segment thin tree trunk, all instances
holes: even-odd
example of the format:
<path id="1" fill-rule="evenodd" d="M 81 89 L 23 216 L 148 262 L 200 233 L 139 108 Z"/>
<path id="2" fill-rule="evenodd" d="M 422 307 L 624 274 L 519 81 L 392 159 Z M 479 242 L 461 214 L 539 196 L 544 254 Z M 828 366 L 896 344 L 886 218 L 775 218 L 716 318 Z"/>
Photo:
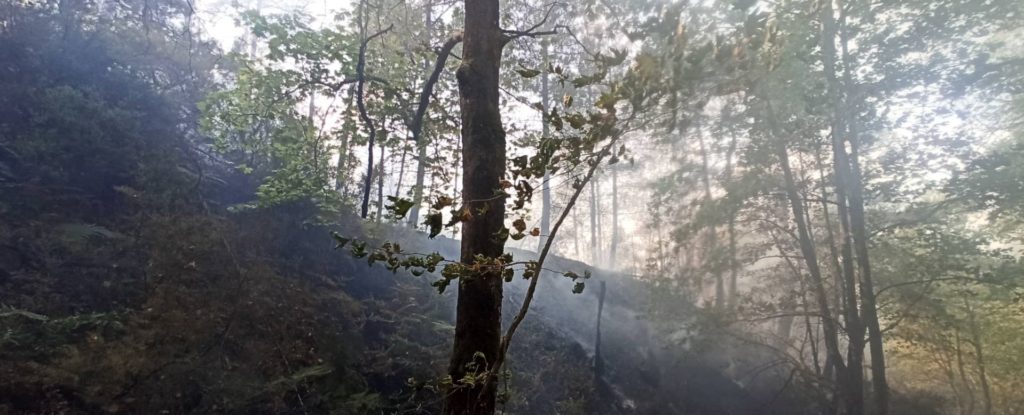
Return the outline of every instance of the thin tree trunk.
<path id="1" fill-rule="evenodd" d="M 543 177 L 542 188 L 542 207 L 540 225 L 540 236 L 538 239 L 537 253 L 541 251 L 550 233 L 551 213 L 551 202 L 550 173 L 548 169 L 545 169 Z M 550 105 L 550 97 L 548 73 L 546 69 L 549 63 L 549 43 L 546 39 L 541 42 L 542 49 L 543 69 L 541 72 L 541 98 L 542 110 L 544 114 L 548 114 Z M 549 122 L 546 116 L 542 116 L 542 140 L 550 140 Z"/>
<path id="2" fill-rule="evenodd" d="M 250 31 L 249 36 L 249 48 L 248 55 L 250 59 L 255 59 L 258 51 L 258 44 L 256 36 L 254 32 Z M 258 17 L 261 13 L 263 4 L 263 0 L 256 0 L 254 9 L 253 10 Z M 148 35 L 148 25 L 146 29 Z"/>
<path id="3" fill-rule="evenodd" d="M 459 87 L 462 124 L 463 164 L 463 203 L 474 215 L 463 223 L 461 249 L 461 263 L 473 264 L 477 255 L 495 259 L 503 254 L 505 241 L 494 237 L 504 228 L 505 199 L 494 197 L 495 189 L 499 189 L 506 162 L 505 135 L 499 110 L 499 75 L 502 50 L 505 40 L 499 25 L 499 0 L 466 0 L 462 63 L 457 73 Z M 448 373 L 457 384 L 447 392 L 444 413 L 451 415 L 490 414 L 495 410 L 496 382 L 458 383 L 468 374 L 481 373 L 498 359 L 501 334 L 501 310 L 503 283 L 500 270 L 489 268 L 468 278 L 459 278 L 457 312 L 453 348 Z"/>
<path id="4" fill-rule="evenodd" d="M 839 219 L 842 232 L 841 245 L 843 276 L 845 283 L 846 305 L 845 309 L 846 329 L 849 339 L 847 360 L 848 392 L 846 397 L 847 415 L 859 415 L 864 414 L 863 381 L 864 328 L 861 321 L 858 306 L 850 218 L 847 205 L 847 190 L 850 183 L 849 161 L 843 138 L 845 133 L 841 116 L 842 110 L 839 83 L 836 77 L 836 51 L 835 46 L 836 28 L 831 1 L 825 1 L 822 10 L 822 57 L 833 114 L 831 132 L 832 138 L 835 192 Z"/>
<path id="5" fill-rule="evenodd" d="M 803 279 L 801 279 L 800 287 L 801 297 L 801 303 L 804 313 L 804 323 L 807 337 L 810 342 L 812 362 L 815 370 L 815 374 L 822 375 L 822 367 L 820 361 L 818 340 L 815 335 L 817 331 L 815 326 L 812 323 L 811 315 L 812 311 L 811 306 L 807 297 L 807 289 Z"/>
<path id="6" fill-rule="evenodd" d="M 992 415 L 993 409 L 990 387 L 987 376 L 986 364 L 981 334 L 976 318 L 976 315 L 967 298 L 963 299 L 968 316 L 968 321 L 971 337 L 971 343 L 974 349 L 976 362 L 978 369 L 979 382 L 982 390 L 983 408 L 983 415 Z"/>
<path id="7" fill-rule="evenodd" d="M 608 257 L 609 261 L 608 268 L 614 270 L 616 267 L 617 255 L 620 236 L 619 231 L 619 213 L 618 190 L 618 181 L 617 166 L 610 166 L 612 179 L 612 221 L 611 238 Z"/>
<path id="8" fill-rule="evenodd" d="M 729 258 L 729 270 L 730 272 L 727 296 L 728 300 L 728 307 L 731 309 L 737 305 L 738 263 L 736 234 L 735 233 L 736 212 L 734 211 L 729 213 L 727 227 Z M 737 138 L 735 132 L 730 129 L 730 142 L 726 157 L 725 180 L 731 181 L 734 170 L 733 158 L 734 158 L 737 146 Z"/>
<path id="9" fill-rule="evenodd" d="M 427 144 L 423 137 L 422 131 L 425 123 L 425 117 L 430 101 L 430 97 L 434 87 L 438 81 L 452 49 L 463 40 L 460 32 L 452 35 L 440 48 L 432 70 L 431 71 L 429 59 L 424 61 L 424 68 L 429 74 L 420 93 L 418 104 L 410 126 L 411 137 L 417 146 L 417 160 L 416 183 L 413 189 L 413 206 L 409 216 L 408 222 L 411 227 L 417 226 L 420 210 L 423 200 L 424 181 L 426 172 L 427 160 Z M 432 13 L 432 2 L 428 0 L 426 4 L 425 16 L 425 26 L 428 37 L 432 35 L 433 26 Z"/>
<path id="10" fill-rule="evenodd" d="M 598 305 L 596 327 L 594 354 L 594 363 L 595 381 L 600 379 L 603 373 L 603 360 L 601 352 L 601 322 L 606 290 L 606 282 L 602 280 L 600 283 L 600 287 L 598 299 L 599 300 Z"/>
<path id="11" fill-rule="evenodd" d="M 362 41 L 360 45 L 356 71 L 357 75 L 356 90 L 356 102 L 360 117 L 367 129 L 369 134 L 367 147 L 368 157 L 366 174 L 363 186 L 363 196 L 361 208 L 361 216 L 364 220 L 368 216 L 369 201 L 371 193 L 374 161 L 374 150 L 376 135 L 376 127 L 372 119 L 368 114 L 364 99 L 365 75 L 365 57 L 368 44 L 373 38 L 380 36 L 391 29 L 390 27 L 369 36 L 365 36 L 365 6 L 361 4 L 359 11 L 361 25 L 360 29 L 362 36 Z"/>
<path id="12" fill-rule="evenodd" d="M 598 256 L 597 258 L 601 266 L 605 266 L 605 258 L 602 245 L 605 241 L 604 231 L 605 233 L 604 218 L 601 202 L 602 198 L 601 193 L 600 183 L 597 182 L 594 189 L 595 193 L 596 231 L 596 243 L 597 243 L 595 251 Z M 594 263 L 595 266 L 599 265 L 598 263 Z M 595 182 L 597 178 L 595 175 Z"/>
<path id="13" fill-rule="evenodd" d="M 850 159 L 851 179 L 850 184 L 850 219 L 860 275 L 860 294 L 862 302 L 863 323 L 867 326 L 871 360 L 872 388 L 874 393 L 875 415 L 889 415 L 889 392 L 886 374 L 884 351 L 884 343 L 878 319 L 876 301 L 868 252 L 868 240 L 864 210 L 863 189 L 863 182 L 859 159 L 859 141 L 855 107 L 848 102 L 844 112 L 851 150 Z M 848 38 L 845 28 L 845 13 L 840 6 L 840 36 L 844 66 L 843 75 L 847 99 L 854 95 L 851 68 L 854 63 L 848 51 Z"/>
<path id="14" fill-rule="evenodd" d="M 383 144 L 380 149 L 380 162 L 377 171 L 378 187 L 377 210 L 376 221 L 381 222 L 383 218 L 384 192 L 384 181 L 386 162 L 386 148 Z"/>
<path id="15" fill-rule="evenodd" d="M 351 146 L 351 142 L 348 135 L 343 135 L 342 141 L 339 146 L 339 155 L 336 167 L 336 177 L 335 190 L 342 194 L 342 200 L 348 200 L 350 191 L 346 184 L 345 179 L 348 178 L 344 175 L 348 166 L 348 156 L 352 151 Z"/>
<path id="16" fill-rule="evenodd" d="M 973 415 L 974 411 L 975 403 L 974 391 L 966 371 L 966 365 L 963 358 L 962 340 L 959 328 L 954 327 L 955 339 L 955 349 L 958 372 L 962 383 L 966 392 L 967 401 L 966 414 Z"/>
<path id="17" fill-rule="evenodd" d="M 309 99 L 308 110 L 308 117 L 310 121 L 311 125 L 315 125 L 314 118 L 315 120 L 316 110 L 315 101 L 316 95 L 315 91 L 310 93 Z"/>
<path id="18" fill-rule="evenodd" d="M 850 381 L 846 375 L 847 370 L 855 370 L 844 365 L 839 349 L 838 334 L 838 326 L 831 313 L 828 298 L 818 260 L 816 250 L 805 220 L 804 206 L 798 191 L 789 162 L 789 156 L 774 114 L 769 103 L 769 123 L 776 141 L 776 152 L 784 177 L 785 189 L 792 213 L 794 222 L 797 226 L 799 246 L 810 276 L 818 306 L 822 319 L 826 352 L 839 375 L 841 396 L 846 396 L 854 389 L 845 383 Z"/>
<path id="19" fill-rule="evenodd" d="M 462 163 L 461 159 L 456 159 L 454 165 L 453 192 L 453 198 L 457 200 L 460 193 L 459 182 L 459 173 Z M 451 230 L 452 238 L 455 238 L 459 228 L 458 224 L 453 225 Z M 461 141 L 456 141 L 456 147 L 455 154 L 461 153 L 462 148 L 461 145 Z"/>
<path id="20" fill-rule="evenodd" d="M 707 230 L 704 262 L 704 266 L 711 271 L 715 286 L 715 304 L 716 308 L 721 308 L 724 306 L 725 294 L 725 287 L 722 273 L 721 273 L 716 259 L 717 255 L 717 230 L 714 223 L 710 223 Z M 704 193 L 704 205 L 707 206 L 711 204 L 713 200 L 710 178 L 709 164 L 708 159 L 708 153 L 704 137 L 702 125 L 697 125 L 696 129 L 702 165 L 701 177 Z"/>
<path id="21" fill-rule="evenodd" d="M 962 394 L 960 390 L 960 386 L 953 367 L 953 360 L 948 350 L 944 350 L 939 346 L 933 346 L 933 359 L 940 368 L 942 368 L 949 384 L 958 414 L 965 415 Z"/>
<path id="22" fill-rule="evenodd" d="M 826 243 L 829 249 L 829 262 L 832 267 L 833 281 L 832 293 L 833 297 L 833 302 L 837 308 L 845 309 L 845 303 L 843 300 L 844 285 L 841 278 L 842 272 L 842 268 L 839 262 L 839 256 L 835 241 L 834 228 L 828 206 L 827 199 L 825 168 L 821 157 L 819 148 L 815 152 L 816 167 L 819 173 L 819 185 L 821 193 L 821 206 L 826 232 Z M 834 362 L 830 356 L 826 356 L 823 373 L 823 377 L 827 379 L 832 379 L 835 372 Z M 827 413 L 832 414 L 836 413 L 838 408 L 828 408 Z"/>
<path id="23" fill-rule="evenodd" d="M 341 195 L 343 201 L 347 200 L 347 190 L 345 187 L 347 177 L 345 175 L 348 161 L 347 157 L 350 152 L 349 145 L 350 141 L 349 134 L 342 134 L 341 141 L 338 147 L 338 158 L 335 167 L 335 191 Z M 346 102 L 346 106 L 351 105 L 351 102 Z"/>
<path id="24" fill-rule="evenodd" d="M 598 226 L 597 221 L 597 206 L 596 181 L 591 181 L 590 186 L 590 225 L 591 247 L 591 266 L 597 266 L 598 258 L 598 237 L 597 230 Z"/>
<path id="25" fill-rule="evenodd" d="M 403 144 L 403 148 L 402 155 L 400 161 L 399 172 L 397 178 L 397 183 L 395 189 L 394 196 L 397 200 L 401 195 L 401 190 L 403 185 L 406 163 L 409 147 Z"/>
<path id="26" fill-rule="evenodd" d="M 423 192 L 427 161 L 427 145 L 425 141 L 422 137 L 422 125 L 412 127 L 420 131 L 413 131 L 414 135 L 413 139 L 417 148 L 417 163 L 415 180 L 415 184 L 413 190 L 413 205 L 410 211 L 408 222 L 409 226 L 414 228 L 418 225 L 420 209 L 423 202 Z M 424 8 L 425 20 L 425 29 L 426 37 L 429 41 L 433 33 L 432 0 L 426 0 Z M 424 71 L 431 71 L 430 59 L 424 59 Z"/>
<path id="27" fill-rule="evenodd" d="M 580 244 L 579 242 L 581 233 L 581 229 L 582 225 L 580 222 L 577 208 L 572 211 L 573 230 L 574 258 L 578 260 L 582 260 L 580 252 Z"/>

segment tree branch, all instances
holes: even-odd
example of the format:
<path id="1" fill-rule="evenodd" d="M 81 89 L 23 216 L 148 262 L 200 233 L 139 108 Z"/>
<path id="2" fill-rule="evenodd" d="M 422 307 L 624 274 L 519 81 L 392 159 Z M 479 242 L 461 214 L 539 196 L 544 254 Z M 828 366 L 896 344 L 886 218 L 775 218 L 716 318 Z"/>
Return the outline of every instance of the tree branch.
<path id="1" fill-rule="evenodd" d="M 884 287 L 876 291 L 875 295 L 879 296 L 886 291 L 903 286 L 922 284 L 929 284 L 934 282 L 953 281 L 957 281 L 969 283 L 986 284 L 1011 288 L 1017 288 L 1015 285 L 1011 284 L 1002 283 L 998 281 L 984 280 L 972 277 L 942 277 L 936 278 L 908 281 L 892 284 Z"/>
<path id="2" fill-rule="evenodd" d="M 375 142 L 376 132 L 376 128 L 373 121 L 369 116 L 366 109 L 364 97 L 365 71 L 365 55 L 368 43 L 373 39 L 382 35 L 392 29 L 394 25 L 391 25 L 386 28 L 375 33 L 363 39 L 359 50 L 357 68 L 356 96 L 357 106 L 361 119 L 367 127 L 369 131 L 368 146 L 368 162 L 361 208 L 361 216 L 364 220 L 368 214 L 369 193 L 372 186 L 373 154 L 373 149 Z"/>
<path id="3" fill-rule="evenodd" d="M 513 336 L 520 325 L 525 318 L 534 297 L 543 266 L 553 244 L 556 235 L 573 208 L 579 197 L 600 166 L 605 157 L 611 153 L 620 136 L 616 134 L 609 142 L 596 156 L 582 180 L 579 186 L 575 187 L 573 193 L 552 229 L 537 259 L 538 272 L 531 277 L 529 286 L 522 304 L 519 310 L 500 341 L 499 352 L 494 364 L 488 371 L 483 390 L 495 379 L 503 364 Z"/>
<path id="4" fill-rule="evenodd" d="M 411 136 L 412 141 L 419 143 L 423 125 L 423 121 L 428 107 L 433 89 L 439 79 L 440 75 L 453 48 L 462 41 L 462 32 L 456 32 L 439 49 L 433 70 L 424 84 L 419 96 L 419 100 L 417 108 L 413 118 L 410 124 Z"/>
<path id="5" fill-rule="evenodd" d="M 556 7 L 565 7 L 567 3 L 558 2 L 550 4 L 542 20 L 525 30 L 502 30 L 502 34 L 506 36 L 505 43 L 520 37 L 535 37 L 558 34 L 557 27 L 554 29 L 546 31 L 536 31 L 541 27 L 545 25 Z"/>

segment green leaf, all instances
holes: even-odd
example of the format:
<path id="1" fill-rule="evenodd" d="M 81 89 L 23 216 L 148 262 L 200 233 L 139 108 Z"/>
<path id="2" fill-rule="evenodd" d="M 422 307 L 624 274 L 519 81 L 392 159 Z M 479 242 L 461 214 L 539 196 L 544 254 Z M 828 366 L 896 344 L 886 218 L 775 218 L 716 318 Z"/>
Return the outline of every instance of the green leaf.
<path id="1" fill-rule="evenodd" d="M 597 83 L 603 80 L 606 76 L 606 72 L 602 71 L 591 75 L 587 75 L 577 78 L 572 81 L 573 86 L 577 88 L 581 88 L 587 86 Z"/>
<path id="2" fill-rule="evenodd" d="M 439 294 L 443 294 L 449 285 L 450 285 L 451 279 L 446 278 L 442 278 L 433 282 L 431 285 L 437 289 Z"/>
<path id="3" fill-rule="evenodd" d="M 580 294 L 584 291 L 585 287 L 585 283 L 582 281 L 576 281 L 572 289 L 572 293 L 575 294 Z"/>
<path id="4" fill-rule="evenodd" d="M 525 68 L 520 68 L 515 71 L 524 78 L 530 79 L 538 76 L 541 72 L 540 70 Z"/>
<path id="5" fill-rule="evenodd" d="M 438 197 L 434 204 L 431 205 L 431 208 L 435 210 L 440 210 L 446 207 L 454 205 L 454 199 L 447 196 L 443 195 Z"/>
<path id="6" fill-rule="evenodd" d="M 339 234 L 340 233 L 334 232 L 332 230 L 331 234 L 332 238 L 336 240 L 337 242 L 335 249 L 340 249 L 344 247 L 347 243 L 351 241 L 351 238 L 346 238 Z"/>
<path id="7" fill-rule="evenodd" d="M 425 225 L 429 228 L 429 232 L 428 237 L 432 239 L 438 235 L 442 232 L 443 228 L 442 214 L 439 212 L 432 212 L 427 214 L 423 223 Z"/>
<path id="8" fill-rule="evenodd" d="M 601 63 L 606 66 L 615 66 L 623 63 L 628 55 L 627 51 L 623 49 L 611 49 L 611 55 L 598 54 L 598 58 Z"/>
<path id="9" fill-rule="evenodd" d="M 393 196 L 387 196 L 387 199 L 392 203 L 386 206 L 386 209 L 391 212 L 394 217 L 400 219 L 405 217 L 408 212 L 415 204 L 412 200 Z"/>

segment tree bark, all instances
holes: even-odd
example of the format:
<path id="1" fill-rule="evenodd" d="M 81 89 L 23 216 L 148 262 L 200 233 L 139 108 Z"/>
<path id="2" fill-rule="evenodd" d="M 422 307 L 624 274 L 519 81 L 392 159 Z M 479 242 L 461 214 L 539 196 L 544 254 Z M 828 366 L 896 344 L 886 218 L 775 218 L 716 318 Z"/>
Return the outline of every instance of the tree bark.
<path id="1" fill-rule="evenodd" d="M 461 261 L 466 264 L 473 264 L 477 255 L 495 259 L 503 254 L 505 240 L 495 237 L 503 227 L 505 204 L 504 197 L 497 197 L 506 162 L 505 136 L 499 110 L 499 77 L 501 54 L 505 40 L 499 25 L 499 0 L 465 0 L 463 61 L 457 72 L 460 96 L 463 152 L 463 203 L 472 213 L 472 217 L 464 221 L 461 248 Z M 488 267 L 475 275 L 459 278 L 458 300 L 454 343 L 448 372 L 456 384 L 447 392 L 444 413 L 449 415 L 490 414 L 495 410 L 496 382 L 464 384 L 458 381 L 468 375 L 482 374 L 498 358 L 501 333 L 501 310 L 503 283 L 500 270 Z"/>

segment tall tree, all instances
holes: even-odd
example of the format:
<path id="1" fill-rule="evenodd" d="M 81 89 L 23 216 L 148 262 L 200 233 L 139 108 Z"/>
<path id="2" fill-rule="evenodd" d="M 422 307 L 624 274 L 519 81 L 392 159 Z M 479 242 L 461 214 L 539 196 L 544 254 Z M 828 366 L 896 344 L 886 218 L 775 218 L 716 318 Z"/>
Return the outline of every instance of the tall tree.
<path id="1" fill-rule="evenodd" d="M 465 264 L 474 264 L 479 256 L 498 259 L 503 253 L 505 240 L 498 236 L 504 228 L 505 201 L 499 185 L 505 171 L 506 145 L 499 106 L 499 79 L 502 50 L 507 40 L 499 25 L 499 0 L 465 0 L 465 8 L 462 63 L 457 73 L 460 97 L 463 158 L 462 193 L 464 207 L 472 216 L 464 221 L 460 260 Z M 459 279 L 457 311 L 454 342 L 448 372 L 452 379 L 457 381 L 478 371 L 487 370 L 490 363 L 497 361 L 501 334 L 501 313 L 503 278 L 500 270 L 485 268 L 476 275 Z M 497 384 L 493 382 L 478 383 L 462 383 L 454 387 L 446 396 L 445 413 L 451 415 L 484 414 L 494 413 Z"/>

